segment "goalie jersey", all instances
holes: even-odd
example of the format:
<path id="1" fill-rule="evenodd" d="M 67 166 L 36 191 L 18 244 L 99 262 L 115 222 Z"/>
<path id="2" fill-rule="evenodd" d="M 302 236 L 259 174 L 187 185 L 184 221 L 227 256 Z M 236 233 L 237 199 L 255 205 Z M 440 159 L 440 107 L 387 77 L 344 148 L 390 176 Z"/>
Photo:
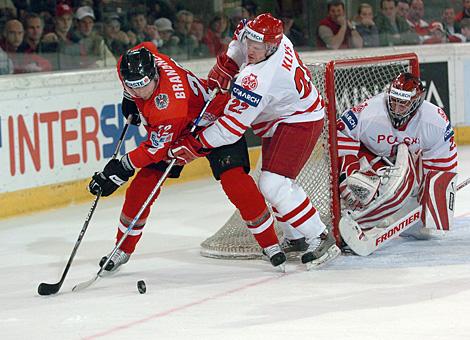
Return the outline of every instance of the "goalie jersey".
<path id="1" fill-rule="evenodd" d="M 280 123 L 292 123 L 318 121 L 324 117 L 324 102 L 318 91 L 312 83 L 309 70 L 305 67 L 295 51 L 291 41 L 284 35 L 276 52 L 265 60 L 256 64 L 245 65 L 247 58 L 246 46 L 243 40 L 245 27 L 241 27 L 236 33 L 228 48 L 227 55 L 239 65 L 241 70 L 231 89 L 231 97 L 225 107 L 223 115 L 216 122 L 201 133 L 199 137 L 204 145 L 208 147 L 216 147 L 236 142 L 251 125 L 254 133 L 261 137 L 271 137 Z"/>
<path id="2" fill-rule="evenodd" d="M 381 93 L 344 112 L 337 121 L 338 152 L 339 156 L 353 155 L 357 156 L 362 145 L 377 156 L 395 157 L 396 145 L 403 143 L 407 144 L 410 151 L 417 155 L 421 153 L 424 173 L 430 170 L 457 172 L 457 149 L 454 140 L 454 133 L 451 125 L 444 111 L 437 106 L 425 100 L 408 123 L 399 129 L 395 129 L 392 125 L 387 112 L 385 93 Z"/>

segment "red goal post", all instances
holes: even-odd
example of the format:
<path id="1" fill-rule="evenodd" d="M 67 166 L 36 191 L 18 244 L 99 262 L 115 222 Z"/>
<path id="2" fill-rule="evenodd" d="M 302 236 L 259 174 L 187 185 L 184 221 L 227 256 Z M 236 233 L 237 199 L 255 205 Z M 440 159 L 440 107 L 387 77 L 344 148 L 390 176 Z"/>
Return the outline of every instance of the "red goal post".
<path id="1" fill-rule="evenodd" d="M 306 64 L 312 75 L 312 81 L 319 90 L 325 100 L 326 106 L 326 116 L 324 130 L 310 158 L 297 178 L 296 183 L 302 186 L 320 214 L 323 221 L 333 232 L 339 242 L 339 236 L 338 225 L 340 217 L 340 204 L 338 192 L 338 175 L 336 125 L 336 119 L 344 111 L 370 97 L 386 89 L 391 80 L 400 72 L 410 72 L 419 77 L 419 64 L 417 55 L 413 53 L 346 59 L 342 60 L 332 60 L 326 63 L 320 63 Z M 257 258 L 261 256 L 261 251 L 237 210 L 218 231 L 201 244 L 201 255 L 214 258 L 245 259 Z M 251 174 L 256 180 L 260 171 L 260 161 L 258 166 Z M 279 237 L 282 238 L 282 231 L 276 227 Z"/>

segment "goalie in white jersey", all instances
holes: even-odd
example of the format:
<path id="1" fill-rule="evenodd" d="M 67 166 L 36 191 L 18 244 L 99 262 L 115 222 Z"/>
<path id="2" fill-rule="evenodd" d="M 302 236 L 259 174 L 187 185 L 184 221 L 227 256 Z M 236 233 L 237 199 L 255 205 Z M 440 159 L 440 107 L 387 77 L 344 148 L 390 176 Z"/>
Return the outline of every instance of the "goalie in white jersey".
<path id="1" fill-rule="evenodd" d="M 340 174 L 340 195 L 342 199 L 342 218 L 340 224 L 340 232 L 347 244 L 360 255 L 366 255 L 378 248 L 387 240 L 399 235 L 425 239 L 438 235 L 450 229 L 453 217 L 457 163 L 457 150 L 454 140 L 454 132 L 445 112 L 440 108 L 424 99 L 425 91 L 421 81 L 410 73 L 401 73 L 391 83 L 387 90 L 344 112 L 338 120 L 338 147 Z M 371 244 L 368 250 L 364 248 L 368 238 Z M 410 211 L 415 213 L 401 221 Z"/>
<path id="2" fill-rule="evenodd" d="M 172 151 L 172 156 L 189 161 L 200 156 L 200 150 L 214 148 L 233 143 L 240 139 L 248 128 L 252 127 L 255 133 L 262 138 L 262 169 L 258 185 L 264 197 L 272 206 L 278 220 L 285 228 L 286 240 L 281 248 L 274 230 L 272 217 L 260 216 L 265 223 L 255 223 L 246 220 L 248 227 L 275 267 L 284 263 L 286 259 L 283 249 L 292 249 L 305 251 L 300 259 L 309 267 L 321 265 L 339 255 L 340 251 L 333 236 L 320 219 L 319 213 L 312 204 L 303 189 L 293 182 L 310 156 L 323 127 L 324 107 L 323 99 L 312 83 L 310 72 L 303 64 L 289 39 L 283 34 L 283 23 L 269 14 L 262 14 L 250 21 L 242 21 L 239 25 L 226 53 L 219 56 L 217 62 L 209 74 L 209 86 L 217 87 L 225 91 L 230 90 L 231 97 L 226 106 L 223 115 L 196 137 L 189 136 L 179 141 Z M 297 242 L 291 244 L 288 238 L 298 238 Z M 237 75 L 236 79 L 230 89 L 230 82 Z"/>

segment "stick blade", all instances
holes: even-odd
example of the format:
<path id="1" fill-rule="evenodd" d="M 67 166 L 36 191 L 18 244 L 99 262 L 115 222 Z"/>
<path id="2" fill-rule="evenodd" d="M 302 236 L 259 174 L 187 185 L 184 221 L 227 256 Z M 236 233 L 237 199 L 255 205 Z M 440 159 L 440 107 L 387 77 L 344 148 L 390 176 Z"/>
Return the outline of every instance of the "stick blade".
<path id="1" fill-rule="evenodd" d="M 43 283 L 39 284 L 38 289 L 38 294 L 42 296 L 45 296 L 55 294 L 60 290 L 61 285 L 60 281 L 59 283 L 53 284 Z"/>
<path id="2" fill-rule="evenodd" d="M 82 282 L 74 286 L 72 289 L 73 292 L 77 292 L 87 288 L 93 284 L 98 278 L 100 276 L 96 275 L 95 277 L 90 280 Z"/>

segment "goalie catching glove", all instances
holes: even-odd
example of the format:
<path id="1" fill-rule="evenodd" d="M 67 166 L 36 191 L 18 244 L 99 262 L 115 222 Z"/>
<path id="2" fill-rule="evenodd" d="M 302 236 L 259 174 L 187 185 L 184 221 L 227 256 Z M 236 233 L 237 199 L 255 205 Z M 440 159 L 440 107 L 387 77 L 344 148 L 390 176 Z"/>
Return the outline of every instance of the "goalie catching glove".
<path id="1" fill-rule="evenodd" d="M 363 208 L 369 204 L 378 195 L 378 191 L 381 183 L 380 177 L 371 171 L 362 172 L 360 171 L 356 171 L 345 178 L 340 178 L 340 183 L 339 188 L 341 197 L 344 201 L 346 208 L 351 209 Z"/>
<path id="2" fill-rule="evenodd" d="M 195 137 L 190 134 L 183 137 L 176 141 L 168 151 L 168 157 L 171 159 L 176 159 L 176 165 L 185 165 L 198 158 L 207 156 L 210 152 L 210 149 L 205 149 L 203 144 Z"/>
<path id="3" fill-rule="evenodd" d="M 101 196 L 105 197 L 110 195 L 116 191 L 121 185 L 128 181 L 129 178 L 133 176 L 135 171 L 130 162 L 127 153 L 121 160 L 111 159 L 107 164 L 102 172 L 97 172 L 93 175 L 91 180 L 88 186 L 88 190 L 94 195 L 98 195 L 98 194 L 101 189 Z"/>
<path id="4" fill-rule="evenodd" d="M 225 54 L 222 54 L 217 57 L 217 61 L 211 70 L 208 75 L 208 85 L 211 90 L 215 88 L 219 88 L 224 92 L 228 91 L 230 87 L 230 83 L 239 70 L 239 67 L 236 62 Z"/>

